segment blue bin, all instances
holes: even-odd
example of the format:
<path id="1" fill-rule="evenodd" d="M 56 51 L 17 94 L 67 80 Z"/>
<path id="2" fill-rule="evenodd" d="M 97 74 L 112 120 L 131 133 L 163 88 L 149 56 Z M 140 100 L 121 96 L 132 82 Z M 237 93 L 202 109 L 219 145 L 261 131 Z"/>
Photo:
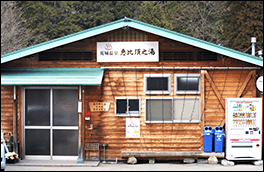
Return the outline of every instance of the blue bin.
<path id="1" fill-rule="evenodd" d="M 204 152 L 212 152 L 213 136 L 213 130 L 211 126 L 205 126 L 203 130 L 204 144 Z"/>
<path id="2" fill-rule="evenodd" d="M 214 152 L 223 152 L 223 140 L 225 133 L 224 135 L 224 130 L 221 126 L 217 126 L 216 128 L 215 126 L 214 133 Z"/>

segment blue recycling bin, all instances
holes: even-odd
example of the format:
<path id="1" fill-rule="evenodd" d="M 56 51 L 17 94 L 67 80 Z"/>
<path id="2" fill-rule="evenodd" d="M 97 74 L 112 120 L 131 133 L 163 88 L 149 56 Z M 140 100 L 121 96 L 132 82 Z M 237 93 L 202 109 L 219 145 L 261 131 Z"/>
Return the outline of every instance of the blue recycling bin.
<path id="1" fill-rule="evenodd" d="M 217 126 L 216 128 L 215 126 L 214 133 L 214 152 L 223 152 L 223 141 L 224 137 L 225 133 L 224 135 L 224 130 L 221 126 Z"/>
<path id="2" fill-rule="evenodd" d="M 203 130 L 204 144 L 204 152 L 212 152 L 213 136 L 213 130 L 211 126 L 205 126 Z"/>

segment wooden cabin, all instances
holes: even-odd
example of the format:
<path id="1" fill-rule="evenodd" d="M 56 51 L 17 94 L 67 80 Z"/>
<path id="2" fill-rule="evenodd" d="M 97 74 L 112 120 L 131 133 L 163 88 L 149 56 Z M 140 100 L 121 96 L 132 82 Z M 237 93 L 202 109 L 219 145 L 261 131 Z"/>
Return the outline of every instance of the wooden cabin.
<path id="1" fill-rule="evenodd" d="M 173 155 L 163 154 L 170 152 L 203 152 L 203 127 L 208 126 L 214 127 L 225 125 L 225 98 L 244 97 L 261 97 L 262 95 L 256 87 L 256 80 L 259 76 L 263 76 L 263 59 L 258 57 L 217 45 L 185 35 L 131 19 L 126 18 L 16 51 L 1 56 L 1 123 L 7 142 L 9 138 L 8 133 L 12 132 L 17 144 L 15 150 L 19 152 L 20 158 L 59 159 L 65 157 L 74 157 L 78 162 L 98 156 L 102 160 L 124 160 L 123 152 L 134 151 L 151 152 L 155 154 L 156 158 L 167 159 L 179 158 Z M 98 144 L 99 148 L 100 155 L 98 155 Z"/>

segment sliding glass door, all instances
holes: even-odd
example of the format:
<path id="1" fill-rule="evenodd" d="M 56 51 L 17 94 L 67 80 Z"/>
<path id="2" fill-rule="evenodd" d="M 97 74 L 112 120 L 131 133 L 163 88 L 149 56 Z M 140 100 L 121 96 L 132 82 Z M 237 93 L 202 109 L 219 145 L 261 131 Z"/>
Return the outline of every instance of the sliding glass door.
<path id="1" fill-rule="evenodd" d="M 23 89 L 24 115 L 24 150 L 24 154 L 27 159 L 32 158 L 48 159 L 52 159 L 77 158 L 78 152 L 78 113 L 77 109 L 78 103 L 78 89 L 69 87 L 65 88 L 61 87 L 26 87 Z"/>

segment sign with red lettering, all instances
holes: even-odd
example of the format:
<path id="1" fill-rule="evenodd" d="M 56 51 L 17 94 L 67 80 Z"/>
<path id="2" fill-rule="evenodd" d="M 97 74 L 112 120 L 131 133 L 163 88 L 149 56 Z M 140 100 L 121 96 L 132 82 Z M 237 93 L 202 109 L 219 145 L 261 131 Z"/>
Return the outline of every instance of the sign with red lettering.
<path id="1" fill-rule="evenodd" d="M 158 42 L 97 42 L 97 62 L 158 62 L 159 60 L 159 47 Z"/>

